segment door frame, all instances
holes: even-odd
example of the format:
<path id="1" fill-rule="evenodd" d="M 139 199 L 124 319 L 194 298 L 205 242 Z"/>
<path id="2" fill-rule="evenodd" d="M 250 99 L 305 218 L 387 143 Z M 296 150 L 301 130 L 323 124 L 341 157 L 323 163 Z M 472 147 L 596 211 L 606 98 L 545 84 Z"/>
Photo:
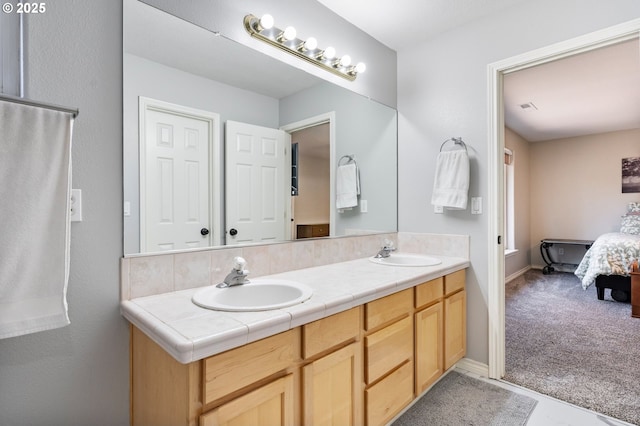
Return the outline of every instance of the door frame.
<path id="1" fill-rule="evenodd" d="M 220 187 L 222 168 L 222 163 L 220 153 L 220 115 L 216 113 L 158 100 L 151 98 L 139 96 L 139 119 L 138 123 L 139 135 L 139 201 L 140 227 L 139 231 L 140 247 L 140 252 L 146 252 L 145 236 L 146 232 L 146 137 L 146 111 L 154 111 L 206 121 L 209 127 L 209 137 L 208 141 L 209 149 L 208 163 L 209 189 L 209 219 L 210 238 L 208 246 L 216 246 L 221 244 L 221 209 L 222 191 Z"/>
<path id="2" fill-rule="evenodd" d="M 617 43 L 637 38 L 640 33 L 640 18 L 597 31 L 503 60 L 488 65 L 488 116 L 489 124 L 488 151 L 489 155 L 488 168 L 489 172 L 488 205 L 488 255 L 489 269 L 488 282 L 489 378 L 500 379 L 505 375 L 505 292 L 504 248 L 496 239 L 502 236 L 504 219 L 503 214 L 504 195 L 503 178 L 504 128 L 503 75 L 513 72 Z"/>
<path id="3" fill-rule="evenodd" d="M 330 223 L 329 236 L 336 236 L 336 220 L 335 197 L 335 171 L 336 167 L 335 152 L 335 125 L 336 115 L 335 111 L 331 111 L 288 124 L 280 127 L 280 129 L 290 134 L 300 130 L 322 124 L 329 123 L 329 127 L 330 173 Z M 287 220 L 291 221 L 291 195 L 289 190 L 289 194 L 287 206 Z"/>

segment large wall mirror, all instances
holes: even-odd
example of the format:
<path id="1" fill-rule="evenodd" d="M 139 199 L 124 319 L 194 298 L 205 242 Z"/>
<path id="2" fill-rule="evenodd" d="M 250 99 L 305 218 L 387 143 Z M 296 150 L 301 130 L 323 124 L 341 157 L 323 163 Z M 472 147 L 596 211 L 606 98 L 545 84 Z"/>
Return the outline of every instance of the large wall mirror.
<path id="1" fill-rule="evenodd" d="M 248 47 L 183 20 L 136 0 L 124 0 L 123 116 L 124 130 L 124 255 L 225 245 L 261 243 L 317 237 L 397 231 L 397 114 L 394 109 L 340 87 Z M 359 177 L 357 206 L 341 208 L 336 203 L 339 188 L 352 188 L 350 167 L 339 168 L 356 163 Z"/>

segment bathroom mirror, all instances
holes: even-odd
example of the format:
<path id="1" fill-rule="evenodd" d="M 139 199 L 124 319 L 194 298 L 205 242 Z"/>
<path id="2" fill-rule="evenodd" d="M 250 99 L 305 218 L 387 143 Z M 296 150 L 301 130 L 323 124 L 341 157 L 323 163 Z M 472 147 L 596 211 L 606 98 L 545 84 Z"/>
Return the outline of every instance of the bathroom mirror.
<path id="1" fill-rule="evenodd" d="M 123 109 L 124 255 L 222 245 L 277 241 L 314 237 L 397 231 L 397 112 L 393 109 L 324 80 L 241 44 L 187 22 L 136 0 L 124 0 Z M 335 204 L 337 167 L 350 161 L 357 163 L 359 174 L 358 206 L 338 211 Z M 242 175 L 245 159 L 231 159 L 232 148 L 245 148 L 258 139 L 263 154 L 284 151 L 278 166 L 259 166 Z M 152 240 L 162 233 L 164 224 L 172 225 L 181 222 L 170 231 L 179 243 Z M 257 208 L 260 221 L 245 217 L 244 212 Z M 195 145 L 207 148 L 190 157 L 187 151 Z M 179 153 L 164 151 L 167 146 L 185 148 Z M 255 186 L 252 173 L 262 175 L 259 185 Z"/>

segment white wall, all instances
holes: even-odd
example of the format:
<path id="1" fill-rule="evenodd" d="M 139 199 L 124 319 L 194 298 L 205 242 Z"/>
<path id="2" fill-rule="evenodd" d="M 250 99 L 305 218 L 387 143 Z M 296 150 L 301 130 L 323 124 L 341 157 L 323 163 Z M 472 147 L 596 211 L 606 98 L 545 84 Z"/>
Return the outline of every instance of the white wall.
<path id="1" fill-rule="evenodd" d="M 640 129 L 531 143 L 531 221 L 532 265 L 545 265 L 535 247 L 542 238 L 558 238 L 588 240 L 594 240 L 601 234 L 608 232 L 618 232 L 621 224 L 621 215 L 626 213 L 627 204 L 632 201 L 640 201 L 640 193 L 621 193 L 621 159 L 631 157 L 640 157 Z M 566 251 L 566 258 L 553 258 L 560 262 L 576 263 Z M 584 255 L 584 249 L 580 249 L 577 254 Z"/>
<path id="2" fill-rule="evenodd" d="M 479 362 L 488 363 L 488 318 L 487 305 L 489 240 L 496 237 L 488 235 L 488 214 L 470 216 L 469 211 L 447 212 L 441 215 L 434 214 L 430 201 L 436 155 L 441 143 L 452 136 L 462 136 L 472 154 L 470 195 L 483 197 L 485 201 L 488 193 L 488 133 L 487 64 L 639 17 L 640 13 L 640 2 L 633 0 L 540 0 L 532 2 L 521 3 L 500 13 L 468 24 L 421 44 L 414 44 L 398 52 L 399 166 L 399 227 L 401 231 L 465 234 L 471 237 L 471 266 L 468 276 L 468 357 Z"/>
<path id="3" fill-rule="evenodd" d="M 515 241 L 515 247 L 518 251 L 505 259 L 505 276 L 509 276 L 522 270 L 530 265 L 531 252 L 537 248 L 531 243 L 530 222 L 530 143 L 509 128 L 505 128 L 505 146 L 513 151 L 513 162 L 515 174 L 514 179 L 514 213 L 515 221 L 514 225 Z"/>
<path id="4" fill-rule="evenodd" d="M 107 0 L 87 2 L 58 0 L 47 4 L 46 14 L 27 16 L 27 96 L 37 100 L 79 108 L 80 114 L 75 123 L 73 138 L 73 187 L 83 189 L 83 222 L 71 224 L 71 261 L 68 294 L 70 325 L 64 328 L 0 340 L 0 425 L 127 425 L 129 420 L 128 323 L 119 315 L 119 262 L 122 252 L 122 8 L 119 1 Z"/>

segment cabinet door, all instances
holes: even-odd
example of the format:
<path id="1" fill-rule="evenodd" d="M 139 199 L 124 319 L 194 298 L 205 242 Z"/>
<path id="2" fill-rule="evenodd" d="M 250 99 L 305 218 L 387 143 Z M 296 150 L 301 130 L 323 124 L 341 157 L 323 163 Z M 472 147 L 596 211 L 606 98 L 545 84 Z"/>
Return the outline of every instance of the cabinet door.
<path id="1" fill-rule="evenodd" d="M 200 426 L 243 426 L 247 425 L 258 426 L 294 426 L 294 388 L 293 375 L 290 374 L 261 387 L 247 394 L 237 398 L 201 416 L 200 421 Z"/>
<path id="2" fill-rule="evenodd" d="M 420 394 L 438 379 L 443 373 L 443 303 L 439 302 L 415 314 L 415 361 L 416 383 L 416 393 Z"/>
<path id="3" fill-rule="evenodd" d="M 362 369 L 360 344 L 353 343 L 345 347 L 321 358 L 303 367 L 304 397 L 304 424 L 308 426 L 335 425 L 362 425 L 362 406 L 361 395 Z"/>
<path id="4" fill-rule="evenodd" d="M 444 299 L 444 358 L 445 356 L 444 367 L 446 371 L 465 355 L 466 351 L 466 291 L 463 290 Z"/>
<path id="5" fill-rule="evenodd" d="M 367 426 L 385 425 L 397 414 L 413 400 L 413 363 L 408 361 L 383 379 L 365 391 L 366 405 L 366 422 Z"/>

